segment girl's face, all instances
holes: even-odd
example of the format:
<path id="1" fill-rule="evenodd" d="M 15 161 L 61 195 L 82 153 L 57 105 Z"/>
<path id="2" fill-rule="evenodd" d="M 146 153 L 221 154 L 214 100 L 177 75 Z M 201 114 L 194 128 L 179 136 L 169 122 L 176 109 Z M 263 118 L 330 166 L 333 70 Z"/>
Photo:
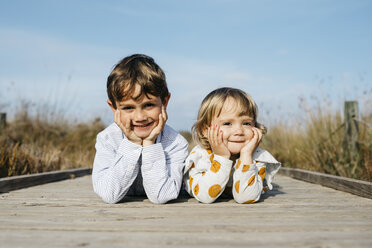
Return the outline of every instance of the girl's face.
<path id="1" fill-rule="evenodd" d="M 245 115 L 239 116 L 239 112 L 237 108 L 237 104 L 235 100 L 231 97 L 226 99 L 226 100 L 221 111 L 220 115 L 212 119 L 212 124 L 219 126 L 223 133 L 223 140 L 231 154 L 234 155 L 238 154 L 248 141 L 252 140 L 253 134 L 252 127 L 256 126 L 255 125 L 254 120 L 251 116 Z"/>

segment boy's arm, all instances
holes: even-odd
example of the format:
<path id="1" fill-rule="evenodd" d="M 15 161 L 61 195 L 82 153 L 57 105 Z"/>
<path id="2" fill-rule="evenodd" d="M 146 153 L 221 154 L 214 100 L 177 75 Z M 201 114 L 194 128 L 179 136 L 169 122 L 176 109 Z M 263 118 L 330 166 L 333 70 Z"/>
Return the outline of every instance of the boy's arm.
<path id="1" fill-rule="evenodd" d="M 131 142 L 125 138 L 121 140 L 119 147 L 115 149 L 113 144 L 100 135 L 98 135 L 96 145 L 96 155 L 94 161 L 92 176 L 93 187 L 95 192 L 107 203 L 115 203 L 121 200 L 125 195 L 136 178 L 139 170 L 139 165 L 138 161 L 141 154 L 142 147 Z"/>
<path id="2" fill-rule="evenodd" d="M 263 189 L 263 180 L 265 176 L 265 166 L 261 167 L 259 171 L 256 163 L 248 165 L 249 164 L 244 164 L 239 160 L 238 160 L 235 171 L 233 177 L 233 195 L 236 202 L 241 203 L 253 203 L 259 200 Z"/>
<path id="3" fill-rule="evenodd" d="M 199 201 L 203 203 L 211 203 L 215 201 L 221 194 L 224 190 L 229 179 L 232 166 L 232 161 L 228 159 L 221 156 L 215 155 L 212 153 L 207 157 L 204 155 L 200 157 L 194 161 L 190 160 L 193 164 L 189 170 L 188 177 L 186 181 L 188 191 L 191 191 L 193 196 Z M 207 163 L 207 169 L 201 169 L 206 167 Z"/>
<path id="4" fill-rule="evenodd" d="M 143 146 L 142 161 L 142 166 L 141 168 L 143 180 L 143 185 L 147 196 L 151 202 L 161 204 L 177 198 L 181 188 L 183 175 L 183 171 L 185 160 L 188 154 L 188 142 L 178 133 L 175 139 L 163 139 L 162 143 L 158 143 L 148 146 Z"/>

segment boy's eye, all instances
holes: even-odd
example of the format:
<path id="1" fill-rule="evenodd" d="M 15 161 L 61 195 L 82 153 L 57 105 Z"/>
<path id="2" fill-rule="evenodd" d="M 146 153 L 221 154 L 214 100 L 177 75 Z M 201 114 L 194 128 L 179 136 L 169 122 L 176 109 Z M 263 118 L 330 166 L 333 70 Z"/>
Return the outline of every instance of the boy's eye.
<path id="1" fill-rule="evenodd" d="M 125 106 L 121 108 L 123 109 L 121 110 L 130 110 L 134 108 L 131 106 Z"/>
<path id="2" fill-rule="evenodd" d="M 244 122 L 243 125 L 252 126 L 251 122 Z"/>
<path id="3" fill-rule="evenodd" d="M 155 105 L 152 103 L 149 103 L 145 104 L 145 107 L 153 107 Z"/>

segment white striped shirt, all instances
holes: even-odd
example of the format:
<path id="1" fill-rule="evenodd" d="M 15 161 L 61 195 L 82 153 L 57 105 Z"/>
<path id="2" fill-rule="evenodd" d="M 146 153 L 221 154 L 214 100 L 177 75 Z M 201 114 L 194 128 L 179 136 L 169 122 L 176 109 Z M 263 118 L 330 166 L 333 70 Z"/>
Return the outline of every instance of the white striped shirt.
<path id="1" fill-rule="evenodd" d="M 147 195 L 148 199 L 153 203 L 165 203 L 178 197 L 182 183 L 183 171 L 186 158 L 188 154 L 188 144 L 184 137 L 167 125 L 164 126 L 163 130 L 156 139 L 156 143 L 152 145 L 143 147 L 133 143 L 127 139 L 119 127 L 114 123 L 97 135 L 96 146 L 96 153 L 93 166 L 92 179 L 94 191 L 107 203 L 116 203 L 123 199 L 125 195 Z"/>

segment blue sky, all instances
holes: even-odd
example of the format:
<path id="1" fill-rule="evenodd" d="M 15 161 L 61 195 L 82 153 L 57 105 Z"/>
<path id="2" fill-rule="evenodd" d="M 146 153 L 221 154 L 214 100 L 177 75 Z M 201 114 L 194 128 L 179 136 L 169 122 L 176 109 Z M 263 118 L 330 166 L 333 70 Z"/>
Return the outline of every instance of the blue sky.
<path id="1" fill-rule="evenodd" d="M 53 1 L 25 1 L 13 0 L 0 2 L 0 108 L 11 115 L 20 99 L 40 104 L 50 104 L 64 111 L 66 116 L 87 122 L 99 116 L 108 124 L 114 119 L 106 102 L 106 79 L 112 68 L 121 58 L 134 53 L 144 53 L 153 57 L 166 73 L 169 88 L 172 94 L 168 110 L 169 117 L 168 124 L 179 130 L 189 130 L 195 120 L 199 105 L 205 95 L 217 87 L 228 86 L 240 88 L 251 94 L 259 106 L 261 123 L 267 124 L 301 115 L 300 96 L 316 103 L 316 99 L 328 99 L 339 112 L 343 100 L 361 100 L 360 109 L 372 93 L 372 1 L 358 0 L 281 0 L 245 1 L 241 0 L 189 1 L 164 0 L 152 1 L 86 1 L 78 0 Z"/>

